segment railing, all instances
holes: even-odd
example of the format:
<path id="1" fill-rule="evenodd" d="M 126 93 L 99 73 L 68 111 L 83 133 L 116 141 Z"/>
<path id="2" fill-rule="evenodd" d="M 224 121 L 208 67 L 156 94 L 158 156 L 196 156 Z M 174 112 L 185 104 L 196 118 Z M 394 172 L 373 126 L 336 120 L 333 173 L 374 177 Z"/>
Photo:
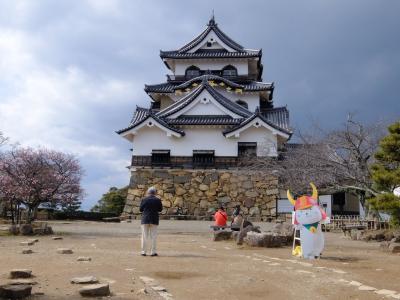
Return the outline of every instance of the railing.
<path id="1" fill-rule="evenodd" d="M 182 168 L 180 169 L 188 168 L 192 169 L 199 168 L 201 169 L 210 168 L 222 169 L 227 168 L 233 168 L 238 166 L 245 161 L 237 157 L 223 156 L 215 156 L 213 163 L 207 162 L 203 164 L 198 162 L 194 162 L 192 156 L 171 156 L 169 162 L 153 162 L 151 156 L 132 156 L 132 160 L 131 167 L 140 167 L 163 168 Z"/>
<path id="2" fill-rule="evenodd" d="M 375 230 L 380 229 L 384 229 L 389 228 L 390 224 L 388 221 L 384 221 L 376 219 L 365 219 L 358 215 L 332 215 L 330 219 L 330 223 L 324 226 L 328 229 L 336 230 L 334 229 L 341 229 L 347 226 L 365 226 L 366 229 L 373 229 Z"/>
<path id="3" fill-rule="evenodd" d="M 201 75 L 208 74 L 213 75 L 217 75 L 227 79 L 235 82 L 240 81 L 238 82 L 257 80 L 257 74 L 240 75 L 232 76 L 223 76 L 221 71 L 213 71 L 209 72 L 201 71 L 199 77 Z M 166 75 L 167 77 L 167 81 L 170 82 L 184 82 L 199 76 L 197 76 L 181 75 Z"/>

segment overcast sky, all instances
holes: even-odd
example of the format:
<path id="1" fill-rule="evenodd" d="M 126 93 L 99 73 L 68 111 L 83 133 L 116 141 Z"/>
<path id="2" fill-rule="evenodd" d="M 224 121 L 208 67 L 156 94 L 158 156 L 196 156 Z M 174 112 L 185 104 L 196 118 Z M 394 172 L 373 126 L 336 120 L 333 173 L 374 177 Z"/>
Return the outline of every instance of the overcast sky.
<path id="1" fill-rule="evenodd" d="M 87 172 L 83 183 L 87 194 L 83 207 L 89 209 L 110 186 L 123 187 L 129 180 L 128 165 L 131 145 L 113 132 L 127 126 L 136 105 L 149 105 L 149 99 L 143 90 L 145 83 L 159 83 L 165 80 L 167 70 L 159 57 L 159 50 L 177 49 L 202 31 L 214 8 L 217 22 L 222 30 L 245 47 L 263 49 L 264 81 L 274 81 L 276 86 L 274 96 L 275 106 L 288 105 L 293 127 L 305 128 L 311 120 L 318 120 L 326 127 L 339 126 L 346 118 L 347 112 L 356 112 L 358 119 L 372 122 L 383 119 L 394 120 L 400 118 L 400 0 L 344 0 L 208 1 L 152 1 L 60 0 L 36 1 L 0 0 L 0 129 L 15 142 L 28 146 L 43 146 L 76 154 Z"/>

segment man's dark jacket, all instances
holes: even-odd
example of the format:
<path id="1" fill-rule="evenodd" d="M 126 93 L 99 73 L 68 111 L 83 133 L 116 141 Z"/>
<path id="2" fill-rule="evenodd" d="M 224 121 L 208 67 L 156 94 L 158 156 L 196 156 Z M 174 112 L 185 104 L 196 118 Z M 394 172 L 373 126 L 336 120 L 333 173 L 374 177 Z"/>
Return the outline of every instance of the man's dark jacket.
<path id="1" fill-rule="evenodd" d="M 160 199 L 153 195 L 152 195 L 142 199 L 140 207 L 140 212 L 142 212 L 141 224 L 151 224 L 158 225 L 159 223 L 159 212 L 161 212 L 163 208 L 162 203 Z"/>

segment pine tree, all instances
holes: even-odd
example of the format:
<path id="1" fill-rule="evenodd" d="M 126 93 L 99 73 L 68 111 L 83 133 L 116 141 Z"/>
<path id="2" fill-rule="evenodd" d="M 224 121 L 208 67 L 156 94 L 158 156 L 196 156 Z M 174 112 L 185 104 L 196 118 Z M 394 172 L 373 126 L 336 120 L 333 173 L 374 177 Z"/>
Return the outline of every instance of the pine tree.
<path id="1" fill-rule="evenodd" d="M 97 212 L 110 213 L 121 214 L 123 210 L 126 200 L 128 188 L 127 187 L 120 189 L 119 189 L 115 187 L 111 187 L 107 193 L 103 195 L 101 199 L 98 202 L 91 210 L 92 211 Z"/>
<path id="2" fill-rule="evenodd" d="M 390 213 L 392 222 L 396 225 L 400 225 L 400 197 L 394 194 L 394 190 L 400 186 L 400 121 L 393 124 L 388 127 L 389 134 L 380 141 L 380 147 L 375 156 L 376 162 L 372 167 L 372 176 L 376 189 L 382 193 L 369 201 L 372 207 L 378 210 Z"/>

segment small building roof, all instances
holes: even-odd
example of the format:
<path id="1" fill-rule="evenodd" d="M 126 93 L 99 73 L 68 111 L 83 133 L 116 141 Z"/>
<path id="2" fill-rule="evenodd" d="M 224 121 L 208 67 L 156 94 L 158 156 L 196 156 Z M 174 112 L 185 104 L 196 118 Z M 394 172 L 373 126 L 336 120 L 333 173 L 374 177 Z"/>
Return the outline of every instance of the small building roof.
<path id="1" fill-rule="evenodd" d="M 236 126 L 231 128 L 226 129 L 223 133 L 225 137 L 226 136 L 236 131 L 238 131 L 245 126 L 253 121 L 258 118 L 263 122 L 275 129 L 285 134 L 290 136 L 292 135 L 292 131 L 289 125 L 289 113 L 286 107 L 281 107 L 277 108 L 273 108 L 265 112 L 261 113 L 258 108 L 255 113 Z"/>
<path id="2" fill-rule="evenodd" d="M 137 127 L 150 118 L 154 119 L 155 123 L 156 122 L 166 129 L 170 130 L 177 133 L 182 136 L 185 135 L 184 131 L 170 125 L 161 118 L 157 117 L 157 115 L 150 109 L 143 108 L 137 106 L 136 110 L 132 119 L 128 127 L 125 128 L 117 131 L 115 133 L 122 134 L 128 131 Z"/>

